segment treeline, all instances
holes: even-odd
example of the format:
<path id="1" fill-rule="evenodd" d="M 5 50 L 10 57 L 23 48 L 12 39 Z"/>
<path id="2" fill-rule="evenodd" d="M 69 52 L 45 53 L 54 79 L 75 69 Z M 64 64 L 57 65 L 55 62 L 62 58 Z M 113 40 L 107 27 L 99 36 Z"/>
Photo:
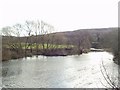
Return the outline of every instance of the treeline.
<path id="1" fill-rule="evenodd" d="M 18 58 L 35 55 L 46 55 L 50 56 L 57 55 L 66 55 L 77 54 L 81 54 L 82 52 L 86 52 L 90 49 L 91 45 L 90 40 L 90 36 L 88 32 L 84 31 L 80 31 L 80 33 L 72 34 L 72 35 L 64 33 L 53 33 L 54 29 L 54 27 L 49 24 L 46 23 L 42 21 L 26 21 L 23 25 L 21 24 L 17 24 L 13 26 L 9 26 L 5 27 L 2 28 L 2 56 L 3 60 L 13 59 L 14 58 Z"/>
<path id="2" fill-rule="evenodd" d="M 118 33 L 119 35 L 118 30 L 118 28 L 115 29 L 115 30 L 105 34 L 105 36 L 101 43 L 103 43 L 103 47 L 110 49 L 114 56 L 113 61 L 114 59 L 114 62 L 120 65 L 120 64 L 119 61 L 120 63 L 119 59 L 120 53 L 119 46 L 119 42 L 118 35 L 119 37 Z"/>
<path id="3" fill-rule="evenodd" d="M 10 26 L 4 27 L 1 29 L 2 33 L 2 54 L 3 60 L 9 60 L 9 59 L 25 57 L 35 55 L 39 55 L 56 56 L 77 54 L 81 54 L 84 52 L 89 52 L 90 50 L 90 48 L 96 48 L 100 49 L 100 48 L 113 52 L 114 56 L 115 56 L 114 60 L 116 61 L 116 58 L 118 58 L 118 29 L 116 28 L 107 28 L 89 29 L 82 29 L 73 31 L 61 32 L 54 33 L 52 32 L 56 30 L 55 29 L 52 25 L 45 23 L 47 22 L 39 21 L 27 21 L 23 24 L 17 24 L 13 26 Z"/>
<path id="4" fill-rule="evenodd" d="M 98 36 L 96 36 L 100 39 L 99 40 L 100 45 L 98 45 L 102 48 L 103 48 L 108 51 L 112 52 L 114 56 L 113 61 L 114 59 L 114 62 L 120 65 L 119 57 L 120 55 L 120 48 L 118 47 L 120 47 L 119 43 L 120 39 L 118 38 L 120 38 L 118 30 L 118 28 L 115 28 L 112 30 L 107 31 L 106 29 L 107 32 L 98 33 Z"/>

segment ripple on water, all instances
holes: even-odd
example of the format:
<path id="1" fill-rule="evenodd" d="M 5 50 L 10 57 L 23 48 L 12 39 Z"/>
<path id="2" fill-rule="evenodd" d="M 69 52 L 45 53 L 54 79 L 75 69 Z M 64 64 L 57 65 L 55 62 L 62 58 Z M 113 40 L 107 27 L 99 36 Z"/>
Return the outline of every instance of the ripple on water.
<path id="1" fill-rule="evenodd" d="M 115 64 L 113 64 L 112 60 L 113 56 L 109 53 L 105 52 L 89 52 L 91 53 L 80 55 L 81 56 L 75 55 L 63 57 L 47 57 L 39 56 L 38 58 L 34 57 L 30 58 L 27 58 L 27 60 L 19 60 L 13 61 L 3 62 L 3 72 L 5 72 L 6 76 L 3 77 L 3 86 L 6 87 L 11 88 L 9 87 L 24 88 L 22 87 L 29 88 L 46 88 L 44 87 L 51 88 L 55 88 L 53 87 L 60 88 L 68 88 L 72 87 L 79 88 L 84 88 L 93 87 L 91 88 L 103 87 L 101 84 L 100 79 L 103 83 L 104 81 L 104 79 L 100 71 L 100 66 L 99 66 L 102 60 L 103 60 L 107 70 L 110 72 L 117 70 L 117 68 Z M 115 72 L 114 75 L 116 75 Z M 111 67 L 113 68 L 108 68 Z"/>

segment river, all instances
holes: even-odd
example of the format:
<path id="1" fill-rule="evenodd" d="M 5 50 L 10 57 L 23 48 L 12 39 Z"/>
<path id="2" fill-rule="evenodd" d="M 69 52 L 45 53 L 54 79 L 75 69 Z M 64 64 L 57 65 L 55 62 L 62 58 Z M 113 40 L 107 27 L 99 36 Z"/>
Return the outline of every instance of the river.
<path id="1" fill-rule="evenodd" d="M 104 68 L 102 67 L 105 67 L 107 72 L 111 79 L 112 80 L 117 84 L 118 81 L 116 77 L 117 77 L 118 73 L 118 66 L 112 61 L 113 57 L 114 56 L 110 53 L 106 52 L 91 52 L 84 54 L 80 55 L 64 56 L 51 57 L 41 56 L 35 57 L 37 56 L 29 57 L 21 59 L 6 61 L 2 63 L 2 67 L 3 71 L 2 70 L 3 76 L 2 80 L 3 86 L 3 87 L 8 88 L 104 88 L 105 86 L 110 87 L 107 83 L 103 76 L 101 72 L 103 71 L 104 73 Z M 103 61 L 103 65 L 102 63 Z M 100 67 L 101 65 L 101 69 Z"/>

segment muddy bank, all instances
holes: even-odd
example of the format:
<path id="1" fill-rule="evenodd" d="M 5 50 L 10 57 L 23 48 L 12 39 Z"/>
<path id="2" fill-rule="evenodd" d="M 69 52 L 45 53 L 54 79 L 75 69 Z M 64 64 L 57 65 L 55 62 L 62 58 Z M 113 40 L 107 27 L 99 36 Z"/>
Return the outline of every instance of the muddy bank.
<path id="1" fill-rule="evenodd" d="M 79 55 L 83 53 L 86 53 L 90 50 L 79 50 L 75 48 L 66 48 L 62 49 L 64 48 L 60 49 L 50 49 L 46 50 L 48 49 L 44 50 L 40 49 L 36 51 L 36 50 L 33 49 L 32 51 L 29 49 L 28 48 L 25 53 L 25 50 L 16 50 L 5 48 L 2 50 L 2 61 L 8 60 L 21 58 L 26 57 L 32 57 L 33 55 L 37 55 L 52 56 L 61 56 L 74 55 L 79 54 Z"/>
<path id="2" fill-rule="evenodd" d="M 113 59 L 114 63 L 118 64 L 120 67 L 120 52 L 116 54 L 115 54 Z"/>
<path id="3" fill-rule="evenodd" d="M 77 54 L 77 51 L 73 48 L 69 48 L 71 49 L 64 48 L 66 49 L 57 49 L 49 50 L 45 50 L 45 52 L 43 51 L 42 55 L 49 56 L 64 56 Z"/>

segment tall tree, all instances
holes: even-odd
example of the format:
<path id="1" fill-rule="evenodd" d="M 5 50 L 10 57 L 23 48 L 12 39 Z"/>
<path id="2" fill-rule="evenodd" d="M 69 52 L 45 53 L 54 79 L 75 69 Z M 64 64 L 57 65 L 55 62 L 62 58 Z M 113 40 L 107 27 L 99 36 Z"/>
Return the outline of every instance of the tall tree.
<path id="1" fill-rule="evenodd" d="M 48 24 L 43 21 L 41 21 L 41 28 L 40 33 L 41 31 L 41 36 L 42 42 L 41 40 L 43 52 L 44 53 L 46 49 L 48 50 L 49 49 L 51 40 L 50 39 L 50 34 L 54 29 L 54 27 L 49 24 Z"/>

